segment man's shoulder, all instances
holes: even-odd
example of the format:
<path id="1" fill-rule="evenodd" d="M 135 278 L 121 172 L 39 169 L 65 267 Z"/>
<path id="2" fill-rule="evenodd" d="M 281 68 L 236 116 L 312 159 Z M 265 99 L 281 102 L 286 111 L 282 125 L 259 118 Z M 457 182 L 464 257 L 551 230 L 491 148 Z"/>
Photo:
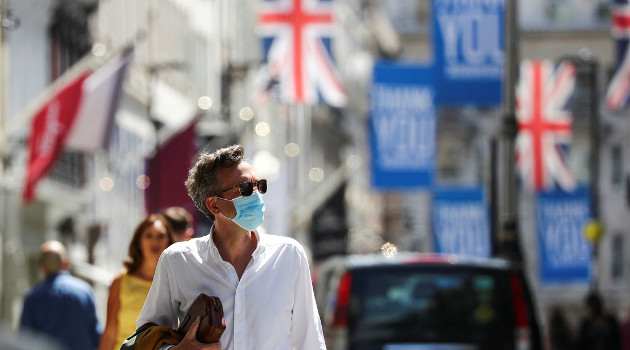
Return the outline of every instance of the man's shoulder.
<path id="1" fill-rule="evenodd" d="M 60 275 L 57 281 L 60 285 L 67 286 L 79 290 L 86 292 L 91 292 L 92 288 L 90 284 L 84 280 L 69 274 Z"/>
<path id="2" fill-rule="evenodd" d="M 268 234 L 264 233 L 260 233 L 261 239 L 261 244 L 262 244 L 273 249 L 274 248 L 278 249 L 283 248 L 292 248 L 300 252 L 304 250 L 303 246 L 296 240 L 290 237 Z"/>
<path id="3" fill-rule="evenodd" d="M 25 296 L 26 299 L 39 299 L 43 297 L 46 298 L 50 295 L 83 295 L 91 298 L 93 289 L 90 284 L 83 280 L 67 273 L 63 273 L 55 277 L 52 283 L 46 280 L 40 282 L 27 292 Z"/>
<path id="4" fill-rule="evenodd" d="M 209 236 L 201 236 L 203 237 L 194 238 L 187 241 L 177 242 L 173 244 L 166 248 L 162 254 L 166 256 L 172 256 L 192 254 L 197 254 L 205 252 L 208 248 L 208 244 Z"/>

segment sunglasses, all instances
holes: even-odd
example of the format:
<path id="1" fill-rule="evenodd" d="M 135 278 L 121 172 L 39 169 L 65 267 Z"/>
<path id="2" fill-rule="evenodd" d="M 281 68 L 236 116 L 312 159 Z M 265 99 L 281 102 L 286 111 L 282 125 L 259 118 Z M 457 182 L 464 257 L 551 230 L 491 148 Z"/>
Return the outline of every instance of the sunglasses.
<path id="1" fill-rule="evenodd" d="M 267 179 L 263 179 L 253 182 L 242 182 L 237 185 L 228 188 L 220 191 L 223 193 L 238 187 L 240 195 L 245 197 L 252 195 L 255 186 L 261 194 L 266 193 L 267 189 Z"/>

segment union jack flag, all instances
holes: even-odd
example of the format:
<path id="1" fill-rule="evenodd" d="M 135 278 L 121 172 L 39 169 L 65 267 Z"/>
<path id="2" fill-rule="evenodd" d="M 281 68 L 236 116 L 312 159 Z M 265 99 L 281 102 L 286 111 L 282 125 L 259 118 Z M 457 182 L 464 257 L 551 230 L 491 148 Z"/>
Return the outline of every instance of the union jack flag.
<path id="1" fill-rule="evenodd" d="M 572 135 L 572 116 L 569 111 L 563 109 L 573 91 L 575 85 L 576 67 L 571 63 L 565 60 L 555 72 L 552 61 L 532 61 L 526 60 L 521 63 L 520 72 L 520 81 L 516 92 L 517 96 L 517 114 L 518 134 L 516 140 L 516 156 L 517 166 L 525 182 L 536 190 L 550 189 L 556 183 L 566 190 L 572 190 L 576 184 L 576 180 L 563 155 L 560 145 L 569 143 Z"/>
<path id="2" fill-rule="evenodd" d="M 342 106 L 346 103 L 347 95 L 341 83 L 332 58 L 330 40 L 334 25 L 332 10 L 332 1 L 316 0 L 274 0 L 260 2 L 259 19 L 259 32 L 263 38 L 263 45 L 266 62 L 266 79 L 270 82 L 275 82 L 279 84 L 281 100 L 288 103 L 307 104 L 317 104 L 321 98 L 327 103 L 334 106 Z"/>
<path id="3" fill-rule="evenodd" d="M 615 0 L 612 9 L 611 21 L 612 29 L 612 35 L 616 42 L 616 52 L 617 62 L 614 74 L 608 87 L 605 100 L 607 107 L 611 110 L 617 110 L 623 107 L 627 104 L 630 93 L 630 47 L 629 43 L 630 35 L 630 6 L 627 0 Z"/>

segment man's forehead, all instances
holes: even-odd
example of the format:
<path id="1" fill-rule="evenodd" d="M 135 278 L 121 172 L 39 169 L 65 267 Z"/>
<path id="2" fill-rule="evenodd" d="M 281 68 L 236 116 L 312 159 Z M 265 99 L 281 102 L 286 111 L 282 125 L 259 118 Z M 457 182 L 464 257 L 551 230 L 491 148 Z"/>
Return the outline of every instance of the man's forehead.
<path id="1" fill-rule="evenodd" d="M 255 178 L 255 172 L 253 168 L 250 164 L 245 161 L 242 161 L 237 164 L 231 167 L 227 168 L 219 168 L 217 171 L 217 177 L 218 181 L 222 184 L 230 182 L 248 181 Z"/>

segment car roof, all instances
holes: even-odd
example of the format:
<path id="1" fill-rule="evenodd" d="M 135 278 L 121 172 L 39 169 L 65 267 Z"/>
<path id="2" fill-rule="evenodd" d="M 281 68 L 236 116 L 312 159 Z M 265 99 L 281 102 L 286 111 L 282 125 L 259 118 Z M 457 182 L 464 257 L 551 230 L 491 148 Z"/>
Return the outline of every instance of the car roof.
<path id="1" fill-rule="evenodd" d="M 400 252 L 388 258 L 382 254 L 362 254 L 342 256 L 337 256 L 330 258 L 321 265 L 342 265 L 349 269 L 359 269 L 373 267 L 382 267 L 394 265 L 421 265 L 444 266 L 452 265 L 456 266 L 482 268 L 487 268 L 501 270 L 508 270 L 516 266 L 508 260 L 496 258 L 487 258 L 449 254 L 428 253 L 406 252 Z"/>

